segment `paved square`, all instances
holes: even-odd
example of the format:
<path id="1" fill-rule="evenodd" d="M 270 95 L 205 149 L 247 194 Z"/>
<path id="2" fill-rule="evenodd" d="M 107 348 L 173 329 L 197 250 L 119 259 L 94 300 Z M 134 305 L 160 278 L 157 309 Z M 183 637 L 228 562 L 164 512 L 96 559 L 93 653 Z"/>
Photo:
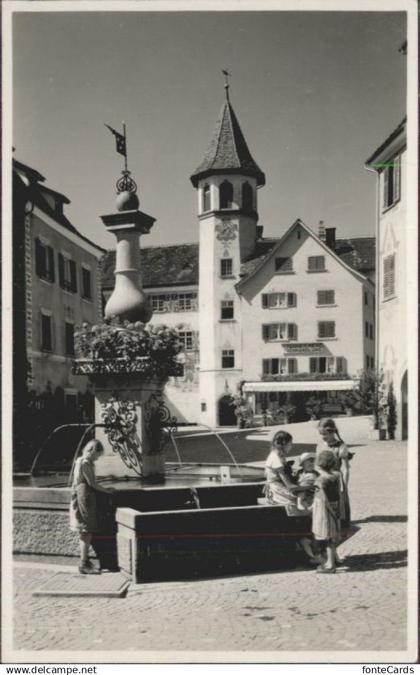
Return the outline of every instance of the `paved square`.
<path id="1" fill-rule="evenodd" d="M 281 651 L 382 651 L 406 650 L 407 583 L 406 564 L 406 470 L 407 448 L 405 443 L 389 442 L 373 442 L 368 445 L 358 445 L 352 467 L 350 490 L 353 522 L 360 529 L 338 549 L 348 565 L 333 576 L 318 575 L 311 569 L 185 582 L 157 583 L 132 586 L 124 599 L 96 597 L 35 597 L 32 590 L 51 577 L 51 571 L 18 565 L 15 570 L 15 649 L 36 650 L 78 650 L 167 651 L 171 650 L 278 651 L 281 662 Z"/>

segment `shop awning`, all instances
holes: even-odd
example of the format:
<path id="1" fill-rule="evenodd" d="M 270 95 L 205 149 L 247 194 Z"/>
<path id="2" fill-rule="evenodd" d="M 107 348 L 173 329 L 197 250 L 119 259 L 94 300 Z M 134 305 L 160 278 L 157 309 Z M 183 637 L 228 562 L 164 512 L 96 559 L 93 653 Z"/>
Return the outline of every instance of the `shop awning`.
<path id="1" fill-rule="evenodd" d="M 358 384 L 357 380 L 347 379 L 343 380 L 329 380 L 307 381 L 288 381 L 246 382 L 243 386 L 243 392 L 273 392 L 282 391 L 286 392 L 297 391 L 337 391 L 352 390 L 356 388 Z"/>

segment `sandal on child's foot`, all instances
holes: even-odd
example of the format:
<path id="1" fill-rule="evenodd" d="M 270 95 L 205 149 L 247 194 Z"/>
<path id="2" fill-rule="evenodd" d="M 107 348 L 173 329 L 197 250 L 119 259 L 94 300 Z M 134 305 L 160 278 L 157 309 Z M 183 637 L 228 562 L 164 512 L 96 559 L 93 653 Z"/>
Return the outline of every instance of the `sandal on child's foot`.
<path id="1" fill-rule="evenodd" d="M 96 574 L 101 574 L 101 570 L 94 568 L 90 563 L 89 565 L 85 564 L 81 564 L 78 569 L 80 574 L 93 574 L 98 575 Z"/>

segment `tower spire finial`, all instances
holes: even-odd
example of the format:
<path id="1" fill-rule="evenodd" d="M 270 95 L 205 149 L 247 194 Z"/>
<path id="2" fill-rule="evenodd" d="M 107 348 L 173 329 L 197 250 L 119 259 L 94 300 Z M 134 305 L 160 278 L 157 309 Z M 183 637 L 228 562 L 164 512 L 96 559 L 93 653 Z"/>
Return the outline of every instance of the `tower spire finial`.
<path id="1" fill-rule="evenodd" d="M 224 86 L 226 93 L 226 98 L 229 102 L 229 87 L 230 89 L 229 81 L 229 77 L 231 77 L 231 75 L 227 69 L 222 69 L 222 73 L 224 74 L 225 78 L 225 82 Z"/>

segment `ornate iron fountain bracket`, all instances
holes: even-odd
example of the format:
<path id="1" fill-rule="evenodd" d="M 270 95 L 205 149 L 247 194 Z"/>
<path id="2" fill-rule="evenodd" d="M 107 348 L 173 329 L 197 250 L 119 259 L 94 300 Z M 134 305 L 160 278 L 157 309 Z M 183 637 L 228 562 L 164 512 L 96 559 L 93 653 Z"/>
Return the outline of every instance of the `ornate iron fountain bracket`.
<path id="1" fill-rule="evenodd" d="M 115 397 L 111 397 L 108 401 L 102 405 L 101 416 L 105 425 L 105 432 L 107 436 L 113 452 L 118 453 L 125 464 L 129 469 L 133 469 L 138 475 L 142 475 L 141 443 L 137 433 L 136 426 L 138 419 L 135 409 L 137 402 L 121 400 Z"/>
<path id="2" fill-rule="evenodd" d="M 178 425 L 177 418 L 171 415 L 169 408 L 165 405 L 162 391 L 157 391 L 150 396 L 144 408 L 145 422 L 145 429 L 151 448 L 152 453 L 161 452 L 164 448 L 169 439 L 170 435 L 176 431 Z"/>

